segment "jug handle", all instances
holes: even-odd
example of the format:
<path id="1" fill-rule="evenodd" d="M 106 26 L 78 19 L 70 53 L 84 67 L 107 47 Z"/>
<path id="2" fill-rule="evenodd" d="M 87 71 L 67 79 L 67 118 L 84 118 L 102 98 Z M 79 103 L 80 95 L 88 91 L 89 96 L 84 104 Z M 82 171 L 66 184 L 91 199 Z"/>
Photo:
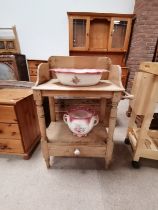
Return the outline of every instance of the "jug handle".
<path id="1" fill-rule="evenodd" d="M 99 122 L 99 117 L 97 116 L 95 116 L 94 122 L 94 126 L 96 126 Z"/>
<path id="2" fill-rule="evenodd" d="M 63 120 L 67 125 L 67 120 L 68 116 L 69 115 L 65 114 L 63 116 Z"/>

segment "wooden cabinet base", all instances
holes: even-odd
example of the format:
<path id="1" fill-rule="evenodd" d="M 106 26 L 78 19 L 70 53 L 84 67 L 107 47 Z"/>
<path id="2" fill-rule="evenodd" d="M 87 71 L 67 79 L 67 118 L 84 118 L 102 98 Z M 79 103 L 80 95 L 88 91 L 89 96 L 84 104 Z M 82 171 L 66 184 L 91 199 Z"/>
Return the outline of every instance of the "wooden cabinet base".
<path id="1" fill-rule="evenodd" d="M 5 88 L 0 90 L 0 127 L 0 154 L 6 154 L 19 155 L 24 157 L 24 159 L 29 159 L 36 146 L 39 142 L 40 138 L 40 134 L 39 127 L 35 105 L 33 98 L 32 90 L 28 89 L 13 89 Z"/>

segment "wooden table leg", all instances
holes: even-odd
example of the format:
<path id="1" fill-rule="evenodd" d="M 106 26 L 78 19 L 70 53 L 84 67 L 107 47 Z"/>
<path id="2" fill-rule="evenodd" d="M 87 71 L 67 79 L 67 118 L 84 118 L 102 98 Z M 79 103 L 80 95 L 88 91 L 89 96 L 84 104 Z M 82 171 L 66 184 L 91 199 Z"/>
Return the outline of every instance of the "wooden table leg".
<path id="1" fill-rule="evenodd" d="M 117 115 L 117 110 L 118 102 L 119 102 L 121 97 L 121 93 L 114 93 L 112 100 L 112 104 L 109 121 L 108 137 L 107 140 L 107 149 L 105 159 L 106 164 L 106 168 L 108 168 L 110 163 L 112 159 L 113 147 L 114 145 L 113 140 L 113 136 L 116 123 Z"/>
<path id="2" fill-rule="evenodd" d="M 100 122 L 104 122 L 103 121 L 105 117 L 106 101 L 106 99 L 105 98 L 101 98 L 100 103 Z"/>
<path id="3" fill-rule="evenodd" d="M 43 155 L 44 158 L 48 169 L 50 166 L 50 159 L 49 154 L 47 141 L 48 141 L 46 134 L 46 129 L 45 118 L 43 106 L 43 100 L 41 94 L 41 92 L 39 91 L 34 91 L 34 98 L 36 102 L 36 105 L 38 117 L 40 130 L 41 134 L 41 147 Z"/>
<path id="4" fill-rule="evenodd" d="M 49 97 L 49 101 L 50 113 L 51 121 L 55 122 L 56 120 L 55 107 L 55 101 L 54 97 Z"/>
<path id="5" fill-rule="evenodd" d="M 129 118 L 128 128 L 125 140 L 125 144 L 130 144 L 129 136 L 129 132 L 132 130 L 135 124 L 135 121 L 137 116 L 134 111 L 132 111 L 130 119 Z"/>

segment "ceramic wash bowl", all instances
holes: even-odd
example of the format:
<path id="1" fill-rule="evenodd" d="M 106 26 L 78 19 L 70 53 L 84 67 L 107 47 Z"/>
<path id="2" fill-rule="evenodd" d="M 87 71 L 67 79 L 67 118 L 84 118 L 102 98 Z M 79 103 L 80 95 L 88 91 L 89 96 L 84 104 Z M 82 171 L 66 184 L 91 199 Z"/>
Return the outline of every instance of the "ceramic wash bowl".
<path id="1" fill-rule="evenodd" d="M 54 71 L 57 77 L 57 78 L 61 84 L 71 86 L 89 86 L 97 84 L 100 80 L 102 76 L 102 73 L 107 71 L 109 70 L 101 69 L 71 69 L 61 68 L 58 68 L 54 69 L 50 69 L 50 71 Z"/>
<path id="2" fill-rule="evenodd" d="M 64 114 L 63 117 L 64 122 L 68 125 L 69 129 L 71 130 L 73 134 L 79 137 L 86 136 L 93 128 L 93 127 L 97 125 L 99 121 L 99 119 L 98 115 L 95 114 L 95 111 L 89 108 L 81 107 L 77 107 L 79 108 L 70 109 L 68 112 L 68 114 Z"/>

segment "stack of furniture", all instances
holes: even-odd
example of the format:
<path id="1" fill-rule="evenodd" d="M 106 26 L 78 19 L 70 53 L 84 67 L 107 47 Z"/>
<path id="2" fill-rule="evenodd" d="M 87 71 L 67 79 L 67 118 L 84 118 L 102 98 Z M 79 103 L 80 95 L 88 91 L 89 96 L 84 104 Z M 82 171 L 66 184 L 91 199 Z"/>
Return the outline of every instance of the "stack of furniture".
<path id="1" fill-rule="evenodd" d="M 158 102 L 158 62 L 145 62 L 140 64 L 139 70 L 135 78 L 132 91 L 132 94 L 134 94 L 134 100 L 130 101 L 130 106 L 132 110 L 128 128 L 127 138 L 125 139 L 125 143 L 129 144 L 130 143 L 132 147 L 133 151 L 133 159 L 132 164 L 134 168 L 139 168 L 139 162 L 140 158 L 146 158 L 158 160 L 158 130 L 153 130 L 149 128 L 151 128 L 151 124 L 156 106 Z M 141 117 L 141 122 L 137 123 L 137 116 Z"/>
<path id="2" fill-rule="evenodd" d="M 37 114 L 35 104 L 33 98 L 33 94 L 31 88 L 33 83 L 27 81 L 29 80 L 28 73 L 27 65 L 25 55 L 20 54 L 20 48 L 16 30 L 15 26 L 11 28 L 0 28 L 0 92 L 0 154 L 13 154 L 20 155 L 24 157 L 24 159 L 28 159 L 32 153 L 40 138 L 39 123 L 38 125 Z"/>
<path id="3" fill-rule="evenodd" d="M 50 165 L 50 156 L 59 156 L 82 157 L 101 157 L 105 158 L 106 166 L 107 168 L 112 160 L 113 144 L 113 135 L 115 127 L 117 114 L 117 106 L 121 98 L 124 89 L 121 82 L 121 75 L 119 71 L 119 67 L 115 65 L 112 65 L 110 59 L 105 57 L 94 57 L 88 56 L 84 57 L 80 56 L 55 56 L 49 58 L 48 63 L 40 65 L 38 71 L 36 86 L 33 87 L 33 92 L 36 103 L 39 122 L 41 134 L 41 140 L 43 156 L 45 160 L 46 164 L 49 169 Z M 82 137 L 80 138 L 72 135 L 68 128 L 63 121 L 57 121 L 55 114 L 55 107 L 54 98 L 55 96 L 69 97 L 86 98 L 86 100 L 94 98 L 97 98 L 101 100 L 100 105 L 100 123 L 89 133 L 87 137 Z M 79 87 L 65 86 L 59 83 L 58 79 L 55 79 L 54 75 L 51 75 L 49 69 L 53 68 L 76 68 L 85 69 L 83 68 L 92 69 L 90 68 L 107 69 L 111 71 L 102 77 L 102 79 L 99 84 L 87 87 Z M 50 125 L 46 128 L 44 111 L 43 106 L 43 98 L 48 96 L 50 107 L 51 121 Z M 107 124 L 103 121 L 105 117 Z"/>
<path id="4" fill-rule="evenodd" d="M 19 42 L 15 26 L 14 26 L 10 28 L 0 28 L 0 80 L 8 80 L 27 81 L 29 80 L 26 59 L 25 55 L 23 55 L 21 54 Z"/>
<path id="5" fill-rule="evenodd" d="M 122 81 L 124 88 L 126 85 L 128 73 L 128 69 L 126 66 L 126 58 L 128 50 L 131 33 L 132 25 L 135 15 L 133 14 L 119 14 L 101 13 L 79 12 L 68 12 L 69 26 L 69 54 L 78 56 L 82 55 L 83 56 L 89 55 L 90 56 L 105 56 L 111 59 L 113 64 L 122 66 Z"/>

